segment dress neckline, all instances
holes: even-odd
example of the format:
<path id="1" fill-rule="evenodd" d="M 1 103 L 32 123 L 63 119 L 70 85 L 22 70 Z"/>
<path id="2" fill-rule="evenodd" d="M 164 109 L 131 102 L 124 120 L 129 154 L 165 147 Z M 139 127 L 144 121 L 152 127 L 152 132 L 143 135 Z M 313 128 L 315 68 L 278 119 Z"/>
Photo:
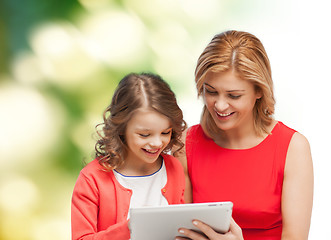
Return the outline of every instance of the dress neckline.
<path id="1" fill-rule="evenodd" d="M 227 148 L 220 146 L 219 145 L 215 143 L 215 141 L 207 136 L 203 131 L 202 126 L 201 129 L 202 131 L 204 136 L 207 140 L 212 142 L 213 145 L 217 148 L 228 151 L 247 151 L 256 149 L 265 144 L 271 138 L 273 134 L 277 129 L 279 125 L 282 122 L 278 121 L 276 123 L 269 134 L 264 138 L 261 142 L 254 146 L 249 148 L 237 149 Z"/>

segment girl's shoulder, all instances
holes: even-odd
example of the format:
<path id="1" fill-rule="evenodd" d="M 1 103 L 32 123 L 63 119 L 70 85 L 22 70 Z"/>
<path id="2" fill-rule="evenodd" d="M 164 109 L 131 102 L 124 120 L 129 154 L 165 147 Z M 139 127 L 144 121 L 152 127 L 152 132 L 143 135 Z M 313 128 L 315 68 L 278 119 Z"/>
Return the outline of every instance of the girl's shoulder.
<path id="1" fill-rule="evenodd" d="M 183 171 L 183 169 L 182 165 L 179 160 L 175 157 L 171 155 L 167 154 L 161 154 L 162 158 L 163 156 L 165 166 L 168 172 L 168 170 L 178 170 Z"/>
<path id="2" fill-rule="evenodd" d="M 86 176 L 87 177 L 91 177 L 99 175 L 108 175 L 113 172 L 105 170 L 105 168 L 99 164 L 98 158 L 95 158 L 95 159 L 85 165 L 83 169 L 81 170 L 80 174 L 82 174 Z"/>

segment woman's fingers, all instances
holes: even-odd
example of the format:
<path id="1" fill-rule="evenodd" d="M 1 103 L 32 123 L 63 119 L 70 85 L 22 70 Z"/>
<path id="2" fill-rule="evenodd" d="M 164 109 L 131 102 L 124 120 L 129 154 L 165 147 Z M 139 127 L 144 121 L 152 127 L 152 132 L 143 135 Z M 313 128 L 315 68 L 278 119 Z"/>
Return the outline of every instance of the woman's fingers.
<path id="1" fill-rule="evenodd" d="M 184 228 L 179 228 L 179 233 L 186 236 L 184 237 L 180 237 L 176 237 L 176 240 L 180 240 L 187 239 L 185 237 L 194 240 L 243 240 L 242 230 L 241 229 L 237 223 L 232 219 L 231 218 L 230 228 L 228 232 L 224 234 L 221 234 L 216 232 L 208 225 L 200 221 L 196 220 L 193 221 L 193 224 L 202 232 L 198 232 Z"/>
<path id="2" fill-rule="evenodd" d="M 242 235 L 242 230 L 239 226 L 234 220 L 235 219 L 231 218 L 230 226 L 230 230 L 228 230 L 234 234 L 234 235 L 240 237 L 241 239 Z"/>
<path id="3" fill-rule="evenodd" d="M 219 236 L 219 234 L 213 230 L 210 226 L 200 221 L 196 220 L 194 220 L 193 223 L 196 227 L 208 237 L 207 239 L 217 239 L 217 236 Z"/>
<path id="4" fill-rule="evenodd" d="M 183 228 L 180 228 L 179 231 L 180 234 L 184 235 L 188 238 L 194 240 L 208 240 L 208 238 L 207 238 L 200 233 L 199 233 L 195 231 Z M 176 240 L 181 240 L 186 238 L 180 237 L 176 237 Z"/>
<path id="5" fill-rule="evenodd" d="M 202 233 L 201 233 L 191 230 L 183 228 L 179 229 L 179 233 L 180 233 L 193 240 L 201 240 L 216 239 L 217 235 L 218 235 L 211 227 L 204 223 L 200 221 L 196 220 L 195 219 L 192 223 L 199 229 Z M 182 238 L 176 238 L 176 240 L 178 239 L 178 240 Z"/>

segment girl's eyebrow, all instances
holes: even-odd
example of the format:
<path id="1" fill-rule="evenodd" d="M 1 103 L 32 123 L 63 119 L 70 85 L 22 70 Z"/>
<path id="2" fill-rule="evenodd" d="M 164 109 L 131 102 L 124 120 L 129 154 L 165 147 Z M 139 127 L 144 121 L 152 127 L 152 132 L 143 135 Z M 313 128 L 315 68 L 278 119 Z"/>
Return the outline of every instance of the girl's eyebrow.
<path id="1" fill-rule="evenodd" d="M 148 128 L 143 128 L 137 127 L 136 130 L 139 131 L 144 131 L 147 132 L 152 130 Z M 169 127 L 164 129 L 163 131 L 172 130 L 172 128 L 170 125 Z"/>

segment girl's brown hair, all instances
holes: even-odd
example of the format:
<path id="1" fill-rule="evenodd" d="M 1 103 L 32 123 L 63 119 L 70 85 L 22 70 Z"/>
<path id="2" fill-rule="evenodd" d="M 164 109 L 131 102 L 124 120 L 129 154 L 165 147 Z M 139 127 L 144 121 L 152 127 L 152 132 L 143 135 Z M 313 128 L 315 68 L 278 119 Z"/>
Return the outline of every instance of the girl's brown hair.
<path id="1" fill-rule="evenodd" d="M 180 140 L 182 133 L 186 127 L 182 112 L 177 103 L 175 95 L 172 91 L 169 86 L 160 76 L 149 73 L 142 73 L 140 74 L 132 73 L 125 76 L 119 83 L 113 95 L 111 103 L 104 112 L 103 117 L 103 122 L 95 127 L 103 126 L 102 130 L 97 132 L 100 137 L 95 146 L 96 156 L 99 160 L 99 163 L 108 170 L 114 169 L 122 164 L 127 154 L 127 148 L 125 136 L 125 132 L 127 124 L 136 110 L 142 107 L 148 107 L 168 117 L 171 123 L 172 133 L 170 142 L 163 152 L 167 152 L 175 146 L 178 152 L 184 145 Z"/>
<path id="2" fill-rule="evenodd" d="M 199 97 L 203 94 L 203 87 L 206 75 L 208 71 L 223 73 L 221 72 L 234 71 L 239 78 L 252 82 L 257 92 L 261 93 L 262 97 L 256 101 L 254 109 L 254 126 L 256 133 L 260 135 L 264 133 L 268 133 L 267 128 L 271 123 L 274 110 L 275 101 L 273 91 L 273 84 L 270 63 L 266 52 L 260 40 L 250 33 L 232 30 L 224 32 L 215 36 L 203 51 L 198 60 L 195 72 L 195 81 Z M 200 122 L 207 135 L 213 138 L 219 134 L 219 130 L 205 105 L 204 106 Z"/>

